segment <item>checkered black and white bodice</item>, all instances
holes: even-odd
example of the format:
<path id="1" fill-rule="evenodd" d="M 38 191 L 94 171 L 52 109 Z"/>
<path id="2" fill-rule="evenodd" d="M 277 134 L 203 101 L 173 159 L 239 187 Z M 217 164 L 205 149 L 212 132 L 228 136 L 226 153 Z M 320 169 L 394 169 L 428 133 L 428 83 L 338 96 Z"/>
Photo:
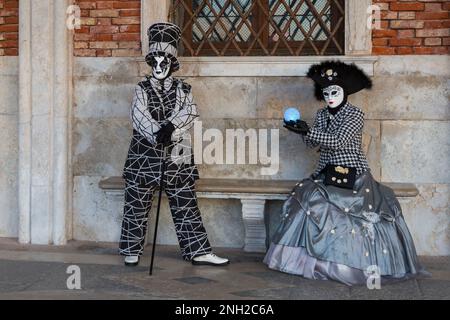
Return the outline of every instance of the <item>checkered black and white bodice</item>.
<path id="1" fill-rule="evenodd" d="M 327 164 L 355 167 L 358 175 L 365 171 L 370 170 L 368 164 L 367 160 L 362 150 L 362 132 L 364 124 L 364 115 L 363 111 L 347 102 L 334 116 L 329 113 L 327 108 L 320 109 L 317 113 L 313 126 L 308 134 L 304 139 L 305 143 L 312 148 L 319 146 L 320 156 L 318 165 L 313 175 L 316 176 L 324 169 Z"/>

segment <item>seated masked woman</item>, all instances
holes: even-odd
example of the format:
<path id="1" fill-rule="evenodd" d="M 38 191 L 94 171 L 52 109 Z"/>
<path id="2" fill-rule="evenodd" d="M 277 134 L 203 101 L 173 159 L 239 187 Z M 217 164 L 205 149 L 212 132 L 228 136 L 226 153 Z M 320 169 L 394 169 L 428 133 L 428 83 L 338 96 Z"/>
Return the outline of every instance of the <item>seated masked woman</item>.
<path id="1" fill-rule="evenodd" d="M 302 136 L 305 143 L 312 148 L 319 147 L 320 159 L 316 170 L 310 177 L 299 182 L 295 187 L 283 206 L 281 223 L 276 232 L 264 260 L 269 268 L 311 279 L 334 280 L 350 285 L 366 284 L 368 276 L 377 277 L 382 282 L 388 279 L 403 279 L 416 275 L 421 271 L 413 241 L 404 219 L 400 205 L 392 189 L 374 180 L 362 149 L 362 136 L 364 121 L 364 113 L 346 100 L 349 95 L 372 86 L 371 80 L 357 66 L 335 61 L 327 61 L 311 67 L 307 75 L 315 82 L 316 98 L 326 101 L 328 107 L 318 110 L 313 126 L 309 127 L 307 123 L 301 120 L 285 123 L 286 128 Z"/>

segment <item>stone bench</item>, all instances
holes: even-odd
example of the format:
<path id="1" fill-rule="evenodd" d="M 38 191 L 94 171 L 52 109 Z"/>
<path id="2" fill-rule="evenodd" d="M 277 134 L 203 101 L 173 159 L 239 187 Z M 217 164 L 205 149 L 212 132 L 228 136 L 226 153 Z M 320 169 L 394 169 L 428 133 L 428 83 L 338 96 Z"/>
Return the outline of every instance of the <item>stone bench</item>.
<path id="1" fill-rule="evenodd" d="M 197 198 L 202 198 L 225 199 L 239 199 L 242 205 L 242 215 L 244 223 L 245 233 L 245 241 L 244 250 L 247 252 L 266 252 L 266 228 L 264 220 L 264 216 L 265 204 L 267 200 L 285 200 L 288 196 L 294 186 L 298 181 L 296 180 L 261 180 L 227 179 L 203 178 L 196 181 Z M 125 181 L 120 177 L 109 177 L 99 182 L 99 187 L 108 194 L 113 195 L 123 195 L 123 191 L 125 186 Z M 401 197 L 414 197 L 418 195 L 418 190 L 414 184 L 404 183 L 384 183 L 395 191 L 396 196 Z"/>

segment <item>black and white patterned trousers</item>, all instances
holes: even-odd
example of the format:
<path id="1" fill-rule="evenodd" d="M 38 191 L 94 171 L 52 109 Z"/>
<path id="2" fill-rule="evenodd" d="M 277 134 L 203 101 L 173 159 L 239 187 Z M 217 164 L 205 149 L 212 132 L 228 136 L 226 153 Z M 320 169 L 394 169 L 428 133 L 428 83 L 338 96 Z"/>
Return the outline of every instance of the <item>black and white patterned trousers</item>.
<path id="1" fill-rule="evenodd" d="M 210 253 L 212 250 L 201 217 L 197 202 L 195 190 L 195 182 L 192 180 L 185 185 L 180 187 L 167 186 L 165 190 L 168 197 L 171 211 L 179 244 L 183 259 L 191 261 L 194 257 Z M 120 254 L 125 256 L 138 255 L 142 255 L 144 248 L 145 238 L 147 231 L 148 217 L 156 187 L 135 184 L 127 181 L 125 191 L 125 202 L 120 243 Z"/>

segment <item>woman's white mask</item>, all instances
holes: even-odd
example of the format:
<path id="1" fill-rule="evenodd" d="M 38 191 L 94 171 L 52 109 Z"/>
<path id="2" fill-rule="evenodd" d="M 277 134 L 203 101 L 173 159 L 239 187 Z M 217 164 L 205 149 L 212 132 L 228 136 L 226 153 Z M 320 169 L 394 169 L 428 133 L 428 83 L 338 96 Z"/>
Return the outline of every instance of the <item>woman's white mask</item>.
<path id="1" fill-rule="evenodd" d="M 335 108 L 339 106 L 343 102 L 344 98 L 344 92 L 343 88 L 337 85 L 333 85 L 328 87 L 327 87 L 322 90 L 324 98 L 327 104 L 330 108 Z"/>
<path id="2" fill-rule="evenodd" d="M 171 60 L 168 58 L 164 56 L 157 56 L 152 59 L 152 71 L 153 77 L 159 80 L 163 80 L 167 78 L 170 72 L 171 68 Z"/>

